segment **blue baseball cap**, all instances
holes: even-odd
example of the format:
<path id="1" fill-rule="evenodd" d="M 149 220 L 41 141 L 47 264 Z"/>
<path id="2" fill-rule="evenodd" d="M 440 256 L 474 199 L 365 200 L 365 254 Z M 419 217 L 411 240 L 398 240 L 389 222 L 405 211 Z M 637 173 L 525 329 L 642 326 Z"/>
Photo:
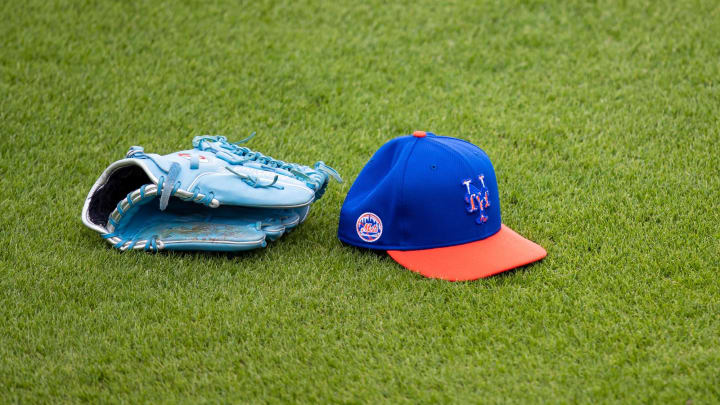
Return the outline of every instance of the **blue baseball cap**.
<path id="1" fill-rule="evenodd" d="M 496 176 L 489 158 L 485 152 L 471 143 L 460 139 L 417 131 L 410 135 L 396 138 L 383 145 L 372 157 L 358 176 L 347 195 L 340 213 L 338 237 L 342 242 L 364 248 L 384 250 L 399 264 L 424 276 L 455 281 L 472 280 L 489 276 L 537 261 L 546 256 L 546 251 L 539 245 L 521 236 L 502 223 Z"/>

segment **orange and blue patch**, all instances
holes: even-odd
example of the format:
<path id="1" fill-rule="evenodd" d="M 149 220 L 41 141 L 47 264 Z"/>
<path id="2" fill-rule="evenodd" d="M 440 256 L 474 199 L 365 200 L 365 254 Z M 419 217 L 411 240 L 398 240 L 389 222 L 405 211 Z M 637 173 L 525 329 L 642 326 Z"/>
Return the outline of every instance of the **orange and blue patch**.
<path id="1" fill-rule="evenodd" d="M 383 228 L 382 222 L 376 214 L 370 212 L 366 212 L 359 216 L 356 222 L 356 230 L 359 237 L 364 241 L 370 243 L 377 241 L 381 237 Z"/>

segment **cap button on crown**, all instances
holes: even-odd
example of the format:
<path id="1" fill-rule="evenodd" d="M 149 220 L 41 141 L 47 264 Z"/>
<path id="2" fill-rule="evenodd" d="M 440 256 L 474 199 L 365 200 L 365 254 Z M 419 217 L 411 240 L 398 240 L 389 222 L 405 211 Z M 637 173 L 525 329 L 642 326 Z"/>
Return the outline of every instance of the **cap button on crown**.
<path id="1" fill-rule="evenodd" d="M 426 132 L 424 131 L 415 131 L 414 133 L 413 131 L 413 136 L 419 138 L 427 137 L 426 136 Z"/>

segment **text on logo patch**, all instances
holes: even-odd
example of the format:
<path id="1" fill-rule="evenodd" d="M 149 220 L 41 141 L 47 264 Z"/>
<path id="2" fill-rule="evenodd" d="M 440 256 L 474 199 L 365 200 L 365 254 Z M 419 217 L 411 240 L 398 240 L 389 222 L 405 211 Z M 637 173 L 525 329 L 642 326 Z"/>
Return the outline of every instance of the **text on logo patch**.
<path id="1" fill-rule="evenodd" d="M 381 237 L 383 229 L 382 221 L 380 219 L 375 213 L 367 212 L 359 216 L 356 223 L 356 230 L 358 235 L 363 241 L 371 243 L 377 241 Z"/>

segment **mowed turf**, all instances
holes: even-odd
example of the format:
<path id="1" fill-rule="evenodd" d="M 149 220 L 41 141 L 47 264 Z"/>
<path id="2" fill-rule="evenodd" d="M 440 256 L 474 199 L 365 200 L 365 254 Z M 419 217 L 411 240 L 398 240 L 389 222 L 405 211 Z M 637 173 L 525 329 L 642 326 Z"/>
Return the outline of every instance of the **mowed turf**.
<path id="1" fill-rule="evenodd" d="M 304 1 L 196 2 L 10 1 L 0 6 L 0 403 L 116 402 L 137 403 L 189 402 L 490 403 L 718 403 L 720 398 L 720 7 L 716 1 L 525 2 L 509 1 L 308 2 Z M 118 252 L 81 224 L 80 213 L 87 192 L 103 169 L 136 144 L 161 155 L 190 147 L 192 135 L 223 134 L 236 141 L 258 131 L 248 146 L 277 158 L 309 164 L 321 159 L 338 170 L 347 182 L 333 185 L 300 228 L 264 249 L 238 255 Z M 467 139 L 487 151 L 497 170 L 504 223 L 548 250 L 543 262 L 488 279 L 461 284 L 425 279 L 400 267 L 386 255 L 342 245 L 336 238 L 338 216 L 345 194 L 372 153 L 389 139 L 420 129 Z"/>

